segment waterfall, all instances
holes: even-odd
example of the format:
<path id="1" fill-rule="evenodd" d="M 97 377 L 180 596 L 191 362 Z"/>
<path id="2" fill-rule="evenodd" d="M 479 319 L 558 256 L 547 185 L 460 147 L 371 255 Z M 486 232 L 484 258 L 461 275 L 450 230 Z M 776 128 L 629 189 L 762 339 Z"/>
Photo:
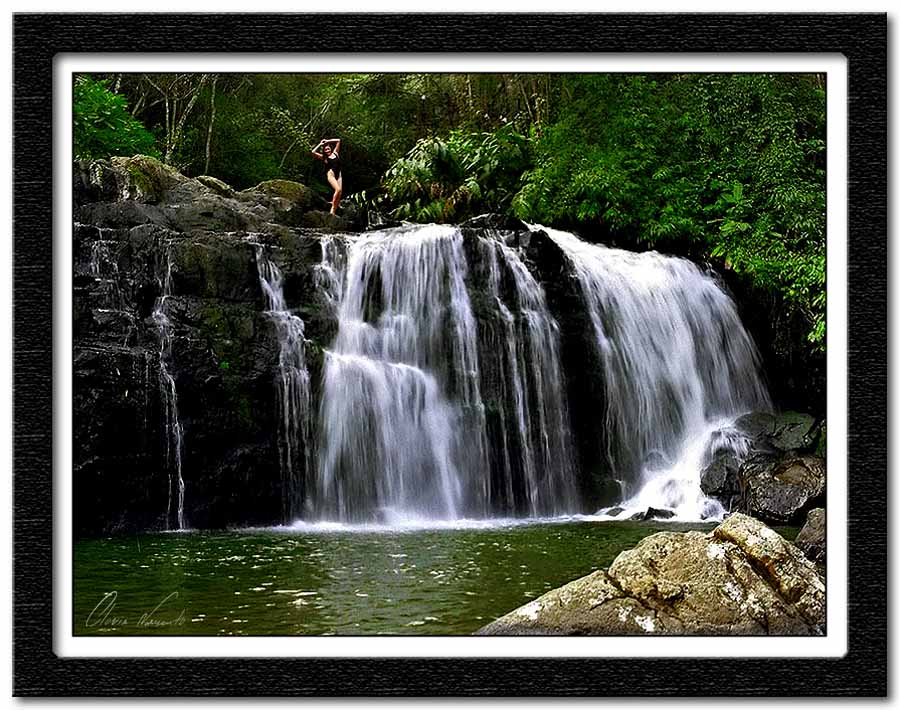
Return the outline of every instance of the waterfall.
<path id="1" fill-rule="evenodd" d="M 307 472 L 312 470 L 312 455 L 310 378 L 306 362 L 305 323 L 290 312 L 284 300 L 282 271 L 268 257 L 262 245 L 256 245 L 256 257 L 260 284 L 263 292 L 265 312 L 275 325 L 279 346 L 278 402 L 279 418 L 278 444 L 282 481 L 283 520 L 288 523 L 301 515 L 305 495 L 304 485 Z"/>
<path id="2" fill-rule="evenodd" d="M 90 271 L 97 284 L 100 295 L 100 305 L 102 309 L 118 312 L 125 312 L 125 303 L 120 286 L 120 278 L 117 258 L 111 247 L 117 246 L 117 242 L 104 238 L 104 231 L 113 231 L 109 229 L 104 230 L 96 226 L 97 238 L 91 242 Z"/>
<path id="3" fill-rule="evenodd" d="M 720 504 L 705 497 L 700 488 L 700 476 L 714 433 L 732 424 L 735 418 L 746 411 L 772 408 L 759 373 L 760 363 L 756 348 L 741 323 L 734 303 L 712 278 L 685 259 L 666 257 L 654 252 L 636 253 L 589 244 L 568 233 L 545 228 L 548 235 L 569 257 L 592 322 L 606 393 L 604 427 L 612 476 L 624 480 L 628 498 L 621 504 L 625 509 L 668 508 L 687 520 L 723 514 Z"/>
<path id="4" fill-rule="evenodd" d="M 714 451 L 730 447 L 739 454 L 745 443 L 731 425 L 741 413 L 771 406 L 759 373 L 759 358 L 730 298 L 712 277 L 687 260 L 650 253 L 639 254 L 586 243 L 566 232 L 544 230 L 566 256 L 582 302 L 599 365 L 589 375 L 598 381 L 596 438 L 605 448 L 605 470 L 577 472 L 561 352 L 561 334 L 542 287 L 521 254 L 497 234 L 468 232 L 451 226 L 426 225 L 395 228 L 354 236 L 320 236 L 321 259 L 311 269 L 316 301 L 338 326 L 325 354 L 314 428 L 303 320 L 290 313 L 284 302 L 281 271 L 257 244 L 257 260 L 266 309 L 276 326 L 279 340 L 279 447 L 284 482 L 284 519 L 397 524 L 499 516 L 540 517 L 579 513 L 578 477 L 601 476 L 618 482 L 625 511 L 667 508 L 684 520 L 722 516 L 722 505 L 701 493 L 700 473 Z"/>
<path id="5" fill-rule="evenodd" d="M 168 369 L 168 363 L 172 356 L 172 325 L 166 310 L 167 302 L 171 295 L 172 262 L 170 245 L 165 246 L 165 263 L 157 267 L 157 280 L 160 291 L 152 312 L 152 318 L 157 328 L 159 344 L 159 384 L 163 409 L 164 423 L 166 463 L 169 479 L 169 492 L 167 514 L 167 527 L 172 530 L 173 516 L 176 530 L 186 530 L 184 514 L 185 484 L 182 475 L 183 430 L 178 416 L 178 400 L 175 382 Z"/>

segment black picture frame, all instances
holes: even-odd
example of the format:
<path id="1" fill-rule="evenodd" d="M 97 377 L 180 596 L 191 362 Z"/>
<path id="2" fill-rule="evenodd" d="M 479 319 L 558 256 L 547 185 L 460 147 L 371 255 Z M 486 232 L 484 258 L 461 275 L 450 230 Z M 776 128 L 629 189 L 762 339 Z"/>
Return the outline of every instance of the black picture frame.
<path id="1" fill-rule="evenodd" d="M 887 693 L 886 340 L 886 90 L 887 17 L 882 14 L 567 14 L 523 15 L 341 14 L 339 39 L 321 34 L 322 15 L 191 14 L 17 14 L 14 21 L 14 694 L 24 696 L 116 695 L 363 696 L 771 695 L 780 696 L 879 696 Z M 196 658 L 59 658 L 52 650 L 53 317 L 53 216 L 47 202 L 52 182 L 52 76 L 54 55 L 61 52 L 230 52 L 247 52 L 603 52 L 753 52 L 842 53 L 848 59 L 849 175 L 848 333 L 849 651 L 843 658 L 459 658 Z"/>

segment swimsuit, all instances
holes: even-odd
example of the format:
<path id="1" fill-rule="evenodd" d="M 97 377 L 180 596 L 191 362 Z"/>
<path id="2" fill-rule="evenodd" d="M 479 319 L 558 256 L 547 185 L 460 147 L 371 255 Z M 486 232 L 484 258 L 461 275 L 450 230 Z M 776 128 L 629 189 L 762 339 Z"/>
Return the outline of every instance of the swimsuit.
<path id="1" fill-rule="evenodd" d="M 325 157 L 324 161 L 326 169 L 326 175 L 329 170 L 333 172 L 335 179 L 340 179 L 341 175 L 341 162 L 339 156 L 334 154 L 330 157 Z"/>

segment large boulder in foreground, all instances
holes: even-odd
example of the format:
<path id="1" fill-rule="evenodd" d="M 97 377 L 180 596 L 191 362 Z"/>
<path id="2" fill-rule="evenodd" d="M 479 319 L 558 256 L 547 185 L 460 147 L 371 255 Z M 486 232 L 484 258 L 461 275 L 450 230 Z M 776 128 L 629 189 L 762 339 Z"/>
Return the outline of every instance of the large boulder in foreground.
<path id="1" fill-rule="evenodd" d="M 711 532 L 661 532 L 645 538 L 633 549 L 622 552 L 608 569 L 595 572 L 549 592 L 478 630 L 480 635 L 634 635 L 638 634 L 687 635 L 815 635 L 823 633 L 825 621 L 825 587 L 814 566 L 797 547 L 757 520 L 741 514 L 733 514 Z"/>

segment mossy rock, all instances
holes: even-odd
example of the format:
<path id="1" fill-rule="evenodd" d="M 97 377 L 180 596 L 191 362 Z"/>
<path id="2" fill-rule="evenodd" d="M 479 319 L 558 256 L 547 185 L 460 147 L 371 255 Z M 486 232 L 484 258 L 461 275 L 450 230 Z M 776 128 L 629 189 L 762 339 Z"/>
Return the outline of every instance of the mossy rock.
<path id="1" fill-rule="evenodd" d="M 262 193 L 268 196 L 285 199 L 302 207 L 307 207 L 312 203 L 313 197 L 312 191 L 306 186 L 300 183 L 283 179 L 273 179 L 261 183 L 253 187 L 243 191 L 243 193 Z"/>
<path id="2" fill-rule="evenodd" d="M 125 175 L 125 182 L 123 189 L 125 199 L 130 199 L 153 203 L 161 201 L 164 193 L 179 184 L 186 182 L 187 178 L 180 173 L 174 168 L 150 156 L 142 155 L 137 155 L 130 157 L 114 157 L 109 160 L 113 166 L 123 171 Z"/>
<path id="3" fill-rule="evenodd" d="M 197 181 L 220 196 L 227 197 L 233 197 L 236 191 L 229 185 L 223 181 L 211 176 L 201 175 L 196 178 Z"/>

